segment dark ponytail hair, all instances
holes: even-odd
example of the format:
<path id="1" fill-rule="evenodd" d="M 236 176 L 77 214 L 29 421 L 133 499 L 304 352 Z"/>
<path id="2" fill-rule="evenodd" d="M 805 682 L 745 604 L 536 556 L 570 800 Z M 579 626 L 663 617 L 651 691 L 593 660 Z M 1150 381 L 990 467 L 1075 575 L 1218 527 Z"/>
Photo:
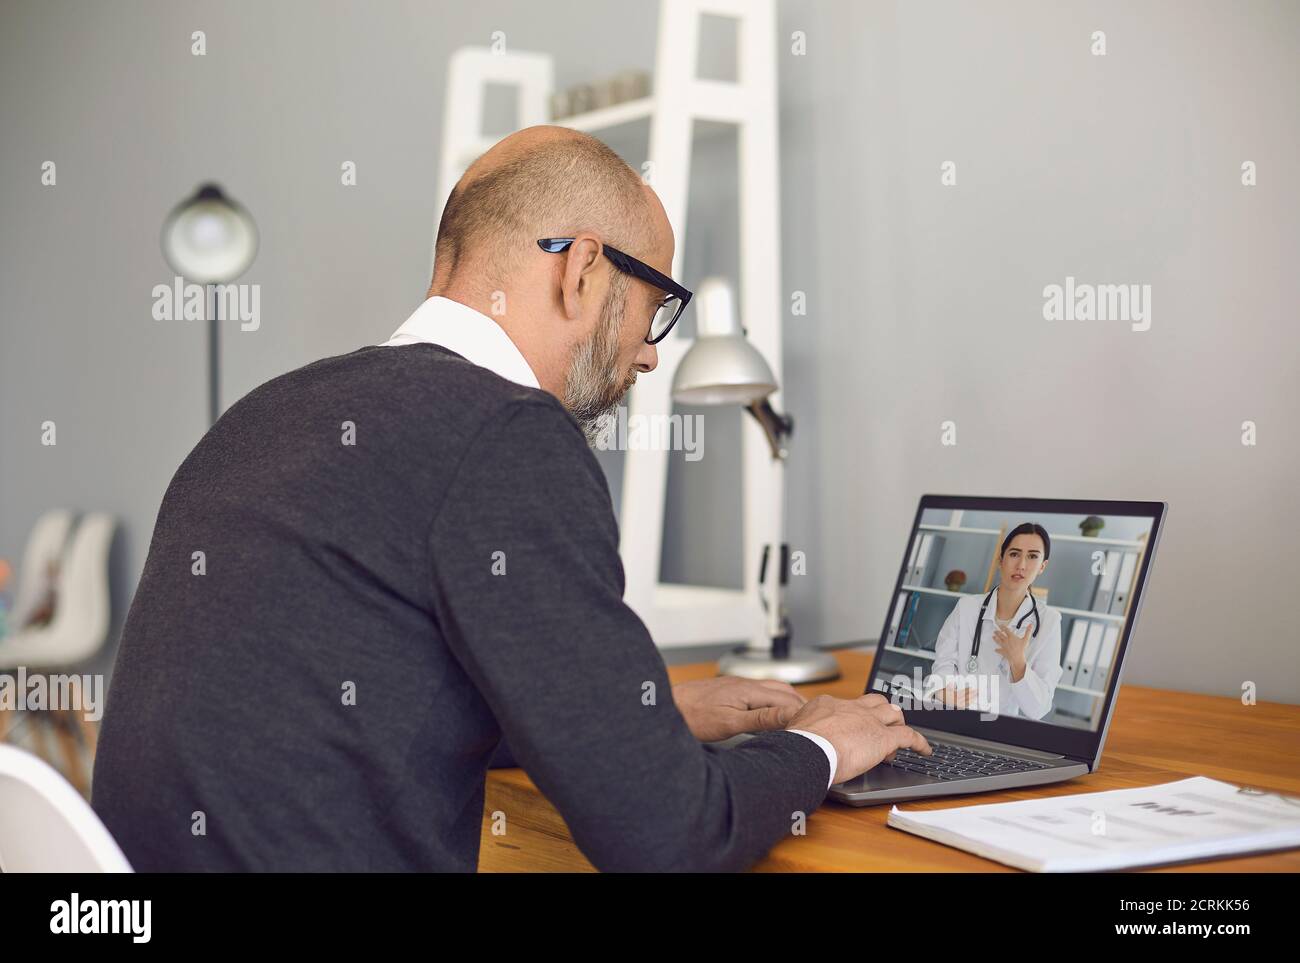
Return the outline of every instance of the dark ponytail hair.
<path id="1" fill-rule="evenodd" d="M 1044 549 L 1043 558 L 1046 562 L 1050 557 L 1051 545 L 1050 538 L 1046 530 L 1039 523 L 1025 522 L 1010 530 L 1002 544 L 999 558 L 1003 557 L 1013 539 L 1018 535 L 1031 534 L 1039 536 L 1043 543 Z"/>

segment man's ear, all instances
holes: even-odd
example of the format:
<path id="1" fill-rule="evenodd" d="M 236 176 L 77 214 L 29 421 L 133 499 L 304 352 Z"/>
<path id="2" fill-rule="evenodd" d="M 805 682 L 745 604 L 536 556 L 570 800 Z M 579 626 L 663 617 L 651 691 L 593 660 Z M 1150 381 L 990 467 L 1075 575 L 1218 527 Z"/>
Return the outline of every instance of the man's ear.
<path id="1" fill-rule="evenodd" d="M 562 297 L 565 314 L 569 320 L 578 320 L 581 316 L 581 297 L 587 293 L 583 286 L 592 284 L 593 273 L 596 269 L 601 256 L 602 246 L 600 241 L 590 234 L 579 234 L 566 253 L 565 269 L 562 279 Z"/>

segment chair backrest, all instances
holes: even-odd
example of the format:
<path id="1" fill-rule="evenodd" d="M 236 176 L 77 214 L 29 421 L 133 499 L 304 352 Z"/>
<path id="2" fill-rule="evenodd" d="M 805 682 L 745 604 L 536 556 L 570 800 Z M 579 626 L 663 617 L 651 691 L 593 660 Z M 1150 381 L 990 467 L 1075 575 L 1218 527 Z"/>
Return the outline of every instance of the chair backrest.
<path id="1" fill-rule="evenodd" d="M 65 550 L 56 589 L 57 595 L 52 619 L 47 625 L 14 631 L 0 640 L 0 668 L 24 665 L 31 669 L 54 670 L 78 666 L 98 653 L 107 641 L 110 622 L 108 559 L 115 523 L 111 515 L 91 512 L 83 517 Z"/>
<path id="2" fill-rule="evenodd" d="M 13 607 L 9 620 L 10 631 L 18 631 L 34 608 L 43 600 L 48 580 L 48 564 L 53 561 L 62 561 L 66 544 L 74 519 L 74 512 L 64 509 L 54 509 L 46 512 L 38 518 L 29 535 L 18 571 Z"/>
<path id="3" fill-rule="evenodd" d="M 105 645 L 110 625 L 110 599 L 108 569 L 108 556 L 115 525 L 114 517 L 105 513 L 88 513 L 81 518 L 67 548 L 59 581 L 54 615 L 42 644 L 38 662 L 47 667 L 74 666 L 94 655 Z"/>
<path id="4" fill-rule="evenodd" d="M 62 873 L 131 872 L 131 866 L 111 835 L 87 802 L 58 772 L 33 754 L 9 745 L 0 744 L 0 872 L 58 872 Z"/>

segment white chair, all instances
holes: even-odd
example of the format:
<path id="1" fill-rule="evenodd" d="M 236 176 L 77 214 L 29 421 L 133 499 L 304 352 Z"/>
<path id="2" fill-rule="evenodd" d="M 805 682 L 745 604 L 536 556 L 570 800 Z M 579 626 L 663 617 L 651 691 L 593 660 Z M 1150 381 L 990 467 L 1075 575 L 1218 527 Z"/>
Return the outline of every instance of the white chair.
<path id="1" fill-rule="evenodd" d="M 115 524 L 113 516 L 103 513 L 86 514 L 73 534 L 64 554 L 56 584 L 56 602 L 52 620 L 45 626 L 15 630 L 0 641 L 0 670 L 19 667 L 56 669 L 72 667 L 94 656 L 106 643 L 110 619 L 108 556 Z"/>
<path id="2" fill-rule="evenodd" d="M 133 872 L 129 862 L 91 807 L 59 773 L 35 755 L 11 746 L 0 745 L 0 872 L 119 873 Z"/>
<path id="3" fill-rule="evenodd" d="M 0 672 L 25 667 L 30 671 L 70 671 L 99 652 L 107 640 L 110 623 L 108 556 L 115 526 L 114 517 L 103 513 L 85 514 L 64 551 L 55 587 L 56 595 L 53 617 L 47 625 L 16 631 L 0 640 Z M 53 722 L 67 774 L 80 793 L 89 794 L 90 765 L 82 760 L 87 754 L 92 760 L 98 734 L 81 711 L 37 713 L 30 730 L 32 743 L 40 755 L 48 758 L 43 723 Z M 0 710 L 0 740 L 8 738 L 9 714 Z M 53 521 L 41 541 L 55 544 Z"/>
<path id="4" fill-rule="evenodd" d="M 48 578 L 48 569 L 51 562 L 62 563 L 66 542 L 73 525 L 74 513 L 65 509 L 53 509 L 41 515 L 31 530 L 17 574 L 18 579 L 9 619 L 10 631 L 18 631 L 31 612 L 43 599 Z"/>

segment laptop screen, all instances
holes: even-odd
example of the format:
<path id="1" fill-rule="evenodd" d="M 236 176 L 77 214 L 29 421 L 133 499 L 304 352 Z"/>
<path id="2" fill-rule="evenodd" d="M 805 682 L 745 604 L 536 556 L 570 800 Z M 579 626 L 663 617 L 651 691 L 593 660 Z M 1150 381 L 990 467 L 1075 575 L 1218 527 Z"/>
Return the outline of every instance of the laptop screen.
<path id="1" fill-rule="evenodd" d="M 1004 719 L 1095 734 L 1106 720 L 1110 687 L 1124 650 L 1162 507 L 1155 503 L 1069 502 L 926 496 L 915 521 L 868 687 L 914 710 L 963 710 L 967 720 L 976 712 L 982 720 Z M 935 717 L 911 715 L 908 722 L 950 728 Z"/>

